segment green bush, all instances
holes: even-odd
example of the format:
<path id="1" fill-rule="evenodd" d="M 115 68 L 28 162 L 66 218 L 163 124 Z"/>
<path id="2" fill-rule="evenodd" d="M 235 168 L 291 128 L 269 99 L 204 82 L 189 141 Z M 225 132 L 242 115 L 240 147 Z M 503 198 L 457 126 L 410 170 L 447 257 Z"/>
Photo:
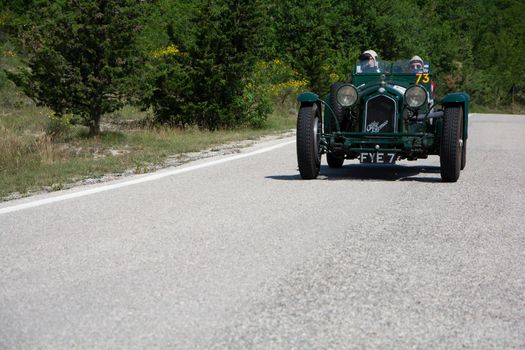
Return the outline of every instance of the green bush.
<path id="1" fill-rule="evenodd" d="M 17 108 L 21 107 L 26 99 L 22 92 L 16 86 L 13 82 L 9 80 L 4 70 L 0 69 L 0 106 L 10 108 Z M 0 68 L 13 67 L 20 64 L 20 59 L 15 52 L 13 47 L 8 42 L 6 43 L 0 44 Z"/>
<path id="2" fill-rule="evenodd" d="M 283 107 L 290 104 L 295 104 L 295 97 L 297 93 L 306 89 L 309 84 L 309 81 L 300 77 L 298 72 L 281 59 L 277 58 L 269 61 L 258 61 L 255 65 L 253 73 L 245 87 L 243 98 L 244 103 L 243 107 L 246 108 L 246 117 L 250 126 L 258 128 L 265 126 L 268 116 L 273 110 L 273 106 Z"/>
<path id="3" fill-rule="evenodd" d="M 196 3 L 195 14 L 191 21 L 191 27 L 196 29 L 195 38 L 192 44 L 184 44 L 180 47 L 173 42 L 152 54 L 153 61 L 152 65 L 158 74 L 153 74 L 153 86 L 151 94 L 144 99 L 145 106 L 152 107 L 157 121 L 183 127 L 194 125 L 211 130 L 249 125 L 261 125 L 262 121 L 269 112 L 268 107 L 260 103 L 257 93 L 247 88 L 256 59 L 256 39 L 264 25 L 261 5 L 259 1 L 223 0 L 213 2 L 202 0 Z M 172 41 L 177 41 L 172 37 L 173 33 L 169 33 Z M 263 113 L 256 117 L 255 113 Z"/>
<path id="4" fill-rule="evenodd" d="M 246 85 L 243 95 L 239 100 L 240 104 L 240 108 L 244 108 L 245 120 L 248 125 L 255 128 L 261 128 L 265 126 L 268 116 L 272 111 L 272 101 L 270 91 L 264 87 L 266 86 L 251 82 Z"/>
<path id="5" fill-rule="evenodd" d="M 52 112 L 46 119 L 45 130 L 46 134 L 51 137 L 52 140 L 64 140 L 69 138 L 71 134 L 73 127 L 71 123 L 71 115 L 64 115 L 60 116 Z"/>

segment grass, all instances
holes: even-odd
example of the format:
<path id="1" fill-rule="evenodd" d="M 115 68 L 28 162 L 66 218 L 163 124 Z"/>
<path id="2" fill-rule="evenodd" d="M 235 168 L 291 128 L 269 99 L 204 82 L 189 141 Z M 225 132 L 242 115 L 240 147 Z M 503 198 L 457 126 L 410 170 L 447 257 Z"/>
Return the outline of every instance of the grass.
<path id="1" fill-rule="evenodd" d="M 481 105 L 471 102 L 470 109 L 470 113 L 478 113 L 501 114 L 525 114 L 525 105 L 520 103 L 516 103 L 513 105 L 507 105 L 499 107 L 498 108 Z"/>
<path id="2" fill-rule="evenodd" d="M 28 104 L 18 108 L 10 107 L 0 107 L 0 200 L 6 200 L 14 193 L 18 196 L 41 190 L 57 190 L 82 179 L 100 177 L 104 175 L 127 172 L 141 173 L 153 170 L 162 165 L 168 158 L 184 153 L 213 148 L 225 143 L 250 139 L 254 140 L 264 135 L 280 133 L 289 130 L 295 126 L 295 115 L 285 112 L 283 108 L 275 112 L 269 117 L 267 127 L 263 129 L 251 129 L 247 128 L 210 132 L 194 128 L 182 131 L 165 127 L 155 128 L 143 128 L 137 127 L 147 114 L 129 106 L 103 118 L 103 131 L 100 136 L 93 138 L 86 137 L 86 128 L 78 126 L 70 129 L 59 138 L 50 136 L 48 128 L 48 110 Z"/>

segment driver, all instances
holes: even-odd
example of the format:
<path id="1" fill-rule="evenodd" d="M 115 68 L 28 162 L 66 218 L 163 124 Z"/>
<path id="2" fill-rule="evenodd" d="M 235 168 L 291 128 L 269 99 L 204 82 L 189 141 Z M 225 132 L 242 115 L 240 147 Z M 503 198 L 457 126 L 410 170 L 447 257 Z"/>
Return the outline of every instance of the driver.
<path id="1" fill-rule="evenodd" d="M 420 56 L 418 56 L 416 55 L 411 58 L 409 62 L 409 68 L 411 72 L 419 72 L 423 70 L 423 61 Z"/>
<path id="2" fill-rule="evenodd" d="M 359 57 L 361 67 L 364 73 L 379 73 L 380 71 L 378 65 L 378 57 L 377 53 L 373 50 L 365 50 Z"/>

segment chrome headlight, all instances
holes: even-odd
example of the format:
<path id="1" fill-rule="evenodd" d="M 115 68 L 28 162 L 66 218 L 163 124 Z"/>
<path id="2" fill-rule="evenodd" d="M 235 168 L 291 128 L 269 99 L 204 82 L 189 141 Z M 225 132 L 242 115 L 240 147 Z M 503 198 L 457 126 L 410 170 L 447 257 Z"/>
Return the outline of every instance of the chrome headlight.
<path id="1" fill-rule="evenodd" d="M 418 85 L 414 85 L 406 90 L 404 98 L 405 98 L 405 103 L 410 107 L 414 108 L 418 108 L 422 106 L 427 100 L 427 94 L 426 90 L 422 87 Z"/>
<path id="2" fill-rule="evenodd" d="M 357 101 L 358 97 L 358 93 L 356 88 L 352 85 L 342 85 L 337 91 L 336 97 L 337 101 L 341 106 L 345 107 L 349 107 L 353 105 Z"/>

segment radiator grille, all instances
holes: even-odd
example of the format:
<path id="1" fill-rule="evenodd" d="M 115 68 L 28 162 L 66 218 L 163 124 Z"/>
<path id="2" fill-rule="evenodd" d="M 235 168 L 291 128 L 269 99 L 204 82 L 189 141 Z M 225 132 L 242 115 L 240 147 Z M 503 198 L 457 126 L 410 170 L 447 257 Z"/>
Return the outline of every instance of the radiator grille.
<path id="1" fill-rule="evenodd" d="M 364 132 L 380 133 L 395 132 L 397 128 L 396 103 L 393 99 L 384 95 L 379 95 L 372 98 L 367 101 L 365 111 L 366 110 L 364 128 Z"/>

